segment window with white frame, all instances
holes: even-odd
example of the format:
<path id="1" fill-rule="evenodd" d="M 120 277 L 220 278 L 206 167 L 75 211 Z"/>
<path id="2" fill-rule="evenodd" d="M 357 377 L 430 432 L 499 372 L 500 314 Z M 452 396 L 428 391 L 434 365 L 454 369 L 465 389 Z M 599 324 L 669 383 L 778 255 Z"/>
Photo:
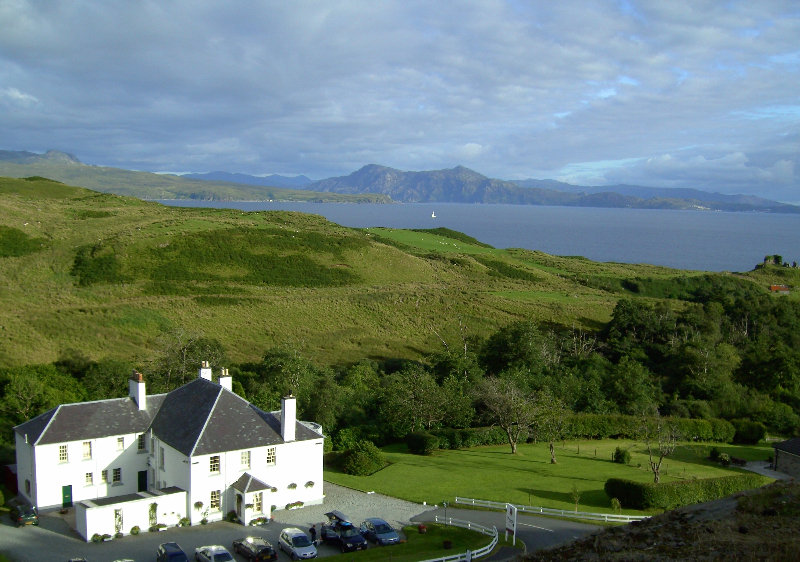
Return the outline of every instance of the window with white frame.
<path id="1" fill-rule="evenodd" d="M 220 456 L 216 455 L 210 457 L 210 473 L 215 474 L 220 473 Z"/>
<path id="2" fill-rule="evenodd" d="M 257 513 L 263 513 L 263 492 L 258 492 L 253 496 L 254 512 Z"/>
<path id="3" fill-rule="evenodd" d="M 117 437 L 117 451 L 124 450 L 124 437 Z"/>
<path id="4" fill-rule="evenodd" d="M 88 486 L 92 486 L 93 484 L 93 473 L 89 472 L 85 473 L 85 485 Z"/>
<path id="5" fill-rule="evenodd" d="M 250 468 L 250 451 L 245 451 L 241 452 L 241 467 L 244 468 Z"/>
<path id="6" fill-rule="evenodd" d="M 210 510 L 220 510 L 220 490 L 211 491 L 210 498 Z"/>
<path id="7" fill-rule="evenodd" d="M 92 458 L 92 445 L 91 441 L 87 441 L 83 442 L 83 458 L 84 460 L 88 460 Z"/>
<path id="8" fill-rule="evenodd" d="M 67 445 L 59 445 L 59 462 L 68 462 L 68 450 Z"/>
<path id="9" fill-rule="evenodd" d="M 267 449 L 267 465 L 275 465 L 276 463 L 276 449 L 275 447 L 271 447 Z"/>
<path id="10" fill-rule="evenodd" d="M 122 483 L 121 472 L 121 468 L 114 468 L 112 474 L 112 481 L 114 484 L 118 484 Z"/>
<path id="11" fill-rule="evenodd" d="M 138 451 L 145 451 L 146 449 L 146 438 L 145 434 L 140 434 L 138 437 L 138 442 L 137 447 Z"/>
<path id="12" fill-rule="evenodd" d="M 108 482 L 108 471 L 106 470 L 102 470 L 100 474 L 101 478 L 101 483 L 103 484 L 107 484 Z"/>

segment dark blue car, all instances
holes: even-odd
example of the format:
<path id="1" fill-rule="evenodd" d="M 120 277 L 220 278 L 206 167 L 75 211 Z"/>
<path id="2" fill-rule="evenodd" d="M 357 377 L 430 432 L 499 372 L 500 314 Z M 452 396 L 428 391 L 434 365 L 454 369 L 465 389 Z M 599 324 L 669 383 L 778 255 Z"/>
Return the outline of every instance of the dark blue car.
<path id="1" fill-rule="evenodd" d="M 326 543 L 333 545 L 338 546 L 343 553 L 366 549 L 368 544 L 365 538 L 361 535 L 359 531 L 345 515 L 338 511 L 333 511 L 325 514 L 329 520 L 329 524 L 323 525 L 321 531 L 321 539 Z"/>
<path id="2" fill-rule="evenodd" d="M 384 546 L 398 543 L 400 539 L 399 535 L 394 528 L 381 518 L 369 518 L 362 522 L 360 529 L 361 534 L 368 540 L 373 542 L 379 545 Z"/>

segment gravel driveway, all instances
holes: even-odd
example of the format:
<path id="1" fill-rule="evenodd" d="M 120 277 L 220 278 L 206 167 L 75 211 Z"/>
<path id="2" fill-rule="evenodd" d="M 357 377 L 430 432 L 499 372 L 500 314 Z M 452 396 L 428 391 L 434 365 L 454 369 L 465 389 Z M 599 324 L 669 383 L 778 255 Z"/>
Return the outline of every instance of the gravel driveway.
<path id="1" fill-rule="evenodd" d="M 14 527 L 7 516 L 0 519 L 0 550 L 12 560 L 19 562 L 47 560 L 57 562 L 81 556 L 92 562 L 100 562 L 124 559 L 138 561 L 153 561 L 158 543 L 176 541 L 191 555 L 196 547 L 211 544 L 221 544 L 229 548 L 233 540 L 249 534 L 263 537 L 276 545 L 279 531 L 286 526 L 297 526 L 306 531 L 313 523 L 319 525 L 327 519 L 324 514 L 332 510 L 343 511 L 357 526 L 365 517 L 378 516 L 397 526 L 409 524 L 412 518 L 428 511 L 433 508 L 377 494 L 364 493 L 325 482 L 325 496 L 324 504 L 289 511 L 283 510 L 274 512 L 274 521 L 265 527 L 244 527 L 238 524 L 221 522 L 184 528 L 170 528 L 160 533 L 142 533 L 137 536 L 128 536 L 101 544 L 85 543 L 69 525 L 74 525 L 74 509 L 66 517 L 55 511 L 40 514 L 40 526 Z M 328 545 L 320 547 L 320 557 L 335 556 L 340 551 Z M 279 560 L 288 560 L 284 553 Z"/>
<path id="2" fill-rule="evenodd" d="M 297 510 L 281 510 L 274 513 L 275 526 L 283 527 L 290 525 L 295 525 L 305 529 L 316 523 L 318 528 L 322 522 L 327 522 L 326 511 L 339 510 L 349 517 L 357 527 L 366 517 L 380 517 L 396 527 L 410 524 L 412 518 L 434 509 L 434 506 L 427 506 L 374 493 L 366 493 L 325 482 L 325 502 L 321 505 L 304 507 Z"/>

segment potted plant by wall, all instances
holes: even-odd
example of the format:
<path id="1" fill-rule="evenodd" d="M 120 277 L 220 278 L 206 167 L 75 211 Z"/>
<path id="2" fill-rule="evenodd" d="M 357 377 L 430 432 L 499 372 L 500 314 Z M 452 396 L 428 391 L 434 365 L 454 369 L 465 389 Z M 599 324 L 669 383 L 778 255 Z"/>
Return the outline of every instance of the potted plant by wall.
<path id="1" fill-rule="evenodd" d="M 131 528 L 130 533 L 132 535 L 137 535 L 139 534 L 141 529 L 140 528 L 138 525 L 136 525 Z"/>

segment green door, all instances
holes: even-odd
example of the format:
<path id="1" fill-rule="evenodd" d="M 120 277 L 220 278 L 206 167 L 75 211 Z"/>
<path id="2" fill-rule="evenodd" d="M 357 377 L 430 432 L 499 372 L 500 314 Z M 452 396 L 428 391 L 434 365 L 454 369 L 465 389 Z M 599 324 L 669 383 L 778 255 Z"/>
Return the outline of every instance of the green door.
<path id="1" fill-rule="evenodd" d="M 138 491 L 140 492 L 147 491 L 147 470 L 143 471 L 138 471 Z"/>
<path id="2" fill-rule="evenodd" d="M 62 507 L 66 508 L 68 507 L 72 507 L 73 503 L 72 502 L 72 485 L 66 485 L 62 487 Z"/>

